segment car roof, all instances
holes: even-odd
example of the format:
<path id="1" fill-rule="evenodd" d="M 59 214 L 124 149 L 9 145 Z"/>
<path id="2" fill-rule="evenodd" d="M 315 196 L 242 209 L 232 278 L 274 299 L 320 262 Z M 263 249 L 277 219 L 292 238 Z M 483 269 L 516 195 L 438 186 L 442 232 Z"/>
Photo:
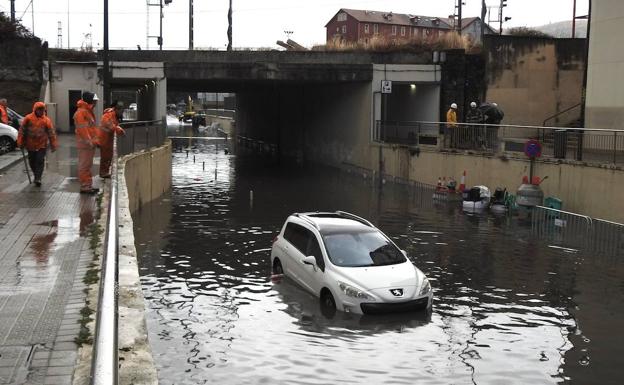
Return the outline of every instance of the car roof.
<path id="1" fill-rule="evenodd" d="M 341 233 L 348 232 L 356 232 L 377 231 L 374 225 L 365 219 L 350 213 L 342 211 L 337 211 L 335 212 L 316 212 L 296 213 L 292 215 L 307 222 L 315 227 L 320 232 L 324 234 L 339 232 Z"/>

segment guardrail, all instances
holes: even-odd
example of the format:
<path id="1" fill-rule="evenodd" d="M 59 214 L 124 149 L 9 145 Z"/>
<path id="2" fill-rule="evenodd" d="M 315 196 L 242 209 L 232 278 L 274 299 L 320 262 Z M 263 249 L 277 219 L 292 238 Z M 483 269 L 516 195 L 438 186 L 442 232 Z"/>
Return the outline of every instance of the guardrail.
<path id="1" fill-rule="evenodd" d="M 142 150 L 162 145 L 167 137 L 166 132 L 166 119 L 160 120 L 123 122 L 119 125 L 126 130 L 126 135 L 118 137 L 118 154 L 121 156 Z"/>
<path id="2" fill-rule="evenodd" d="M 116 135 L 113 144 L 113 161 L 111 167 L 110 197 L 103 254 L 98 304 L 91 370 L 91 385 L 118 385 L 118 266 L 118 211 L 117 182 L 118 178 L 117 161 L 118 142 Z"/>
<path id="3" fill-rule="evenodd" d="M 547 127 L 536 126 L 459 123 L 451 126 L 444 122 L 409 121 L 405 122 L 377 121 L 373 130 L 373 140 L 377 142 L 410 145 L 431 145 L 443 149 L 469 150 L 493 153 L 512 152 L 523 152 L 526 141 L 534 138 L 542 143 L 542 156 L 558 159 L 570 159 L 615 164 L 624 163 L 624 130 L 604 129 Z"/>
<path id="4" fill-rule="evenodd" d="M 236 111 L 235 110 L 223 109 L 204 109 L 206 110 L 202 110 L 208 115 L 212 115 L 220 117 L 233 118 L 231 119 L 235 118 Z"/>

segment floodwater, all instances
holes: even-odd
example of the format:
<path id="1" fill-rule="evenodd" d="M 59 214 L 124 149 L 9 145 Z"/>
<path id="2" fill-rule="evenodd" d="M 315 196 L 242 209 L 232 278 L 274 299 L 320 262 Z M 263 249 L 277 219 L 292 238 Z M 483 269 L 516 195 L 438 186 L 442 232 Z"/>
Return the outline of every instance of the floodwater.
<path id="1" fill-rule="evenodd" d="M 551 384 L 555 383 L 596 384 L 620 383 L 624 351 L 624 269 L 618 258 L 600 257 L 535 238 L 530 228 L 513 218 L 465 214 L 451 204 L 434 206 L 430 195 L 400 186 L 386 185 L 381 193 L 359 175 L 339 173 L 329 168 L 301 169 L 276 165 L 260 156 L 225 154 L 223 141 L 199 140 L 187 154 L 185 141 L 174 141 L 172 194 L 149 205 L 135 216 L 135 232 L 143 288 L 146 299 L 149 336 L 161 384 Z M 368 317 L 339 313 L 331 320 L 321 313 L 318 300 L 289 281 L 273 282 L 270 277 L 270 245 L 289 213 L 338 209 L 350 211 L 370 219 L 393 239 L 430 278 L 436 295 L 432 313 Z"/>

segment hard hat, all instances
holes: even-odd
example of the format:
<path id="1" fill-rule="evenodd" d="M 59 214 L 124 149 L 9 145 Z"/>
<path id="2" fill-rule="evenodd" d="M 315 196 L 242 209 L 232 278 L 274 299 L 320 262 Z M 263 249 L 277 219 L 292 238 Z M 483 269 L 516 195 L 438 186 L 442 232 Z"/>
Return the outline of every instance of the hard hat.
<path id="1" fill-rule="evenodd" d="M 476 101 L 475 103 L 474 101 L 470 103 L 470 107 L 472 108 L 476 108 L 477 106 Z"/>
<path id="2" fill-rule="evenodd" d="M 93 96 L 93 101 L 98 101 L 99 99 L 96 93 L 94 93 Z"/>
<path id="3" fill-rule="evenodd" d="M 498 104 L 494 102 L 491 104 L 495 107 L 499 106 L 498 105 Z"/>
<path id="4" fill-rule="evenodd" d="M 452 103 L 451 106 L 452 109 L 457 109 L 457 104 L 456 103 Z"/>

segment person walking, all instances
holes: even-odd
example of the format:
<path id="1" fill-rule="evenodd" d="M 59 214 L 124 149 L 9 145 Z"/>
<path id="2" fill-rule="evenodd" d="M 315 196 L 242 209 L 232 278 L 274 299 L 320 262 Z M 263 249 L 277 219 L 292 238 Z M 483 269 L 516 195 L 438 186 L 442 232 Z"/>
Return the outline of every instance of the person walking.
<path id="1" fill-rule="evenodd" d="M 19 128 L 17 142 L 18 147 L 27 149 L 29 165 L 34 175 L 34 182 L 37 187 L 40 187 L 45 164 L 45 159 L 48 146 L 50 144 L 52 153 L 58 148 L 57 136 L 51 120 L 46 115 L 46 105 L 42 102 L 36 102 L 33 106 L 33 112 L 25 116 Z"/>
<path id="2" fill-rule="evenodd" d="M 100 190 L 92 186 L 92 175 L 91 171 L 96 147 L 100 145 L 98 131 L 96 124 L 95 114 L 93 110 L 97 103 L 98 99 L 96 94 L 86 91 L 82 93 L 82 98 L 77 103 L 77 110 L 73 117 L 75 125 L 75 132 L 77 144 L 78 156 L 78 175 L 80 183 L 80 193 L 87 194 L 94 194 Z"/>
<path id="3" fill-rule="evenodd" d="M 8 126 L 9 122 L 9 117 L 7 109 L 7 99 L 5 98 L 1 98 L 0 101 L 0 123 L 7 124 Z"/>
<path id="4" fill-rule="evenodd" d="M 99 174 L 101 178 L 111 178 L 110 169 L 113 153 L 113 144 L 115 135 L 125 135 L 125 131 L 119 125 L 119 121 L 122 117 L 124 107 L 123 103 L 119 101 L 115 101 L 104 111 L 101 119 L 100 132 L 100 165 Z"/>
<path id="5" fill-rule="evenodd" d="M 446 127 L 445 138 L 444 143 L 445 141 L 445 147 L 455 148 L 457 144 L 457 132 L 456 134 L 457 126 L 457 108 L 458 108 L 456 103 L 452 103 L 449 109 L 446 114 Z"/>

